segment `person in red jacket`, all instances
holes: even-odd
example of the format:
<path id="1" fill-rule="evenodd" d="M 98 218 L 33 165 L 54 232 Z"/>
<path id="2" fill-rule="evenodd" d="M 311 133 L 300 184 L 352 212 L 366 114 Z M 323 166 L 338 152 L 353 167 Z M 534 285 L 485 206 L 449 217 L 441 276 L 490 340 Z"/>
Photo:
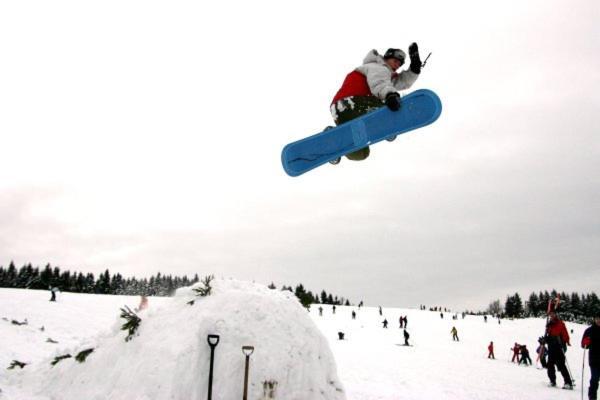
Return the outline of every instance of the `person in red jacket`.
<path id="1" fill-rule="evenodd" d="M 518 364 L 520 361 L 519 355 L 520 353 L 520 346 L 516 341 L 513 348 L 510 349 L 513 351 L 513 356 L 511 362 L 515 362 L 515 359 Z"/>
<path id="2" fill-rule="evenodd" d="M 494 351 L 494 347 L 493 342 L 492 340 L 488 346 L 488 358 L 495 359 Z"/>
<path id="3" fill-rule="evenodd" d="M 376 109 L 387 105 L 393 111 L 398 111 L 400 107 L 400 97 L 397 91 L 409 88 L 417 79 L 421 71 L 421 62 L 417 43 L 412 43 L 409 48 L 410 65 L 409 69 L 397 72 L 401 66 L 405 63 L 406 55 L 401 49 L 389 48 L 382 57 L 376 50 L 371 50 L 363 60 L 363 64 L 347 75 L 341 87 L 333 98 L 330 108 L 334 122 L 338 125 L 356 118 Z M 357 161 L 366 159 L 370 153 L 369 146 L 346 155 L 348 159 Z M 333 164 L 337 164 L 340 160 L 336 160 Z"/>
<path id="4" fill-rule="evenodd" d="M 555 365 L 563 377 L 564 381 L 563 389 L 573 389 L 573 382 L 565 363 L 566 361 L 565 353 L 570 343 L 570 339 L 568 331 L 563 321 L 558 316 L 554 310 L 549 313 L 549 321 L 546 327 L 546 332 L 545 341 L 548 345 L 547 371 L 551 386 L 556 386 L 556 376 Z"/>

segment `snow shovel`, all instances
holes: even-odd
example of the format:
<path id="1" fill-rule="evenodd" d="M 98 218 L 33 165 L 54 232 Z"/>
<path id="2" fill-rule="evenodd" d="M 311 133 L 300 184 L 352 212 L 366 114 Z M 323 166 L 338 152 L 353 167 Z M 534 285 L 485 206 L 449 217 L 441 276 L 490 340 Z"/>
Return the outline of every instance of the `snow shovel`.
<path id="1" fill-rule="evenodd" d="M 242 351 L 245 356 L 245 370 L 244 385 L 243 400 L 247 400 L 248 388 L 249 366 L 249 359 L 254 350 L 254 346 L 242 346 Z"/>
<path id="2" fill-rule="evenodd" d="M 219 335 L 209 334 L 207 337 L 207 341 L 211 349 L 210 368 L 209 372 L 208 395 L 208 400 L 212 400 L 212 387 L 213 375 L 214 353 L 215 348 L 218 344 L 220 339 Z"/>

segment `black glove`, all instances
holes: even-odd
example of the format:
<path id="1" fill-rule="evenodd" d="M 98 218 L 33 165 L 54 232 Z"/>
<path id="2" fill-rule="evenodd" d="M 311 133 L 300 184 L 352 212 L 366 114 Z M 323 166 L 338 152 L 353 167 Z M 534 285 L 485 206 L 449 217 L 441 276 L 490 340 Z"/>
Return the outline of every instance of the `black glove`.
<path id="1" fill-rule="evenodd" d="M 411 63 L 410 64 L 410 69 L 413 73 L 418 74 L 420 74 L 422 65 L 419 54 L 418 46 L 416 43 L 412 43 L 409 47 L 409 55 Z"/>
<path id="2" fill-rule="evenodd" d="M 394 111 L 398 111 L 400 108 L 400 97 L 398 93 L 396 92 L 392 92 L 388 94 L 387 93 L 385 103 L 390 110 Z"/>

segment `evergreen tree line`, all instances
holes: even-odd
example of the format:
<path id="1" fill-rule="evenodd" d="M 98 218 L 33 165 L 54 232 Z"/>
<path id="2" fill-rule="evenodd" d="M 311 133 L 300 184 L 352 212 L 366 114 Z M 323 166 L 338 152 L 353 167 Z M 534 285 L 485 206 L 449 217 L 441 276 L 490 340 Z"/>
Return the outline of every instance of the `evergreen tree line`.
<path id="1" fill-rule="evenodd" d="M 298 284 L 295 289 L 290 286 L 282 286 L 281 290 L 287 290 L 294 293 L 304 307 L 308 307 L 312 304 L 319 304 L 342 305 L 350 306 L 350 301 L 342 297 L 335 296 L 330 293 L 329 294 L 323 289 L 320 294 L 314 293 L 310 290 L 306 290 L 302 284 Z M 268 288 L 276 289 L 275 283 L 271 283 Z"/>
<path id="2" fill-rule="evenodd" d="M 181 277 L 174 277 L 170 275 L 164 275 L 160 273 L 147 279 L 125 278 L 120 273 L 112 274 L 107 270 L 96 277 L 93 273 L 84 274 L 80 272 L 61 271 L 60 267 L 53 267 L 48 263 L 43 269 L 27 264 L 17 269 L 13 262 L 6 268 L 0 265 L 0 287 L 11 288 L 46 289 L 54 287 L 66 292 L 104 294 L 169 296 L 178 288 L 191 285 L 199 281 L 197 273 L 191 280 L 187 276 Z"/>
<path id="3" fill-rule="evenodd" d="M 537 317 L 546 316 L 548 307 L 549 301 L 555 299 L 560 295 L 560 304 L 558 310 L 560 316 L 563 320 L 577 322 L 588 322 L 596 313 L 600 312 L 600 300 L 597 295 L 593 292 L 586 294 L 581 294 L 574 292 L 570 294 L 563 292 L 560 293 L 554 290 L 536 293 L 532 292 L 527 300 L 523 301 L 520 295 L 517 293 L 507 296 L 503 311 L 499 305 L 499 300 L 492 302 L 488 308 L 488 312 L 495 315 L 500 314 L 506 317 L 514 318 Z"/>
<path id="4" fill-rule="evenodd" d="M 0 288 L 9 288 L 48 289 L 55 287 L 64 292 L 101 294 L 128 295 L 169 296 L 173 294 L 176 289 L 194 284 L 200 280 L 197 274 L 191 279 L 186 276 L 180 277 L 175 277 L 158 273 L 148 279 L 125 278 L 119 273 L 111 274 L 109 269 L 97 276 L 91 273 L 84 274 L 80 272 L 61 271 L 60 267 L 53 267 L 48 263 L 43 269 L 27 264 L 18 269 L 12 261 L 7 268 L 0 266 Z M 304 288 L 303 284 L 298 284 L 295 289 L 290 286 L 282 286 L 281 290 L 288 290 L 296 295 L 300 302 L 306 307 L 314 303 L 342 305 L 351 305 L 348 300 L 328 293 L 324 290 L 318 295 Z M 271 282 L 270 289 L 276 289 L 275 285 Z"/>

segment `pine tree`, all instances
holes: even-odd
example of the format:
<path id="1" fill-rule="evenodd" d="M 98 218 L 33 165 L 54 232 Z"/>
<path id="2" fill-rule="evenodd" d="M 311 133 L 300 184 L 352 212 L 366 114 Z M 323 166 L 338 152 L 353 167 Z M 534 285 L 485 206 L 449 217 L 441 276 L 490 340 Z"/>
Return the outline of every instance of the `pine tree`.
<path id="1" fill-rule="evenodd" d="M 537 309 L 539 304 L 539 300 L 537 295 L 533 292 L 529 295 L 529 299 L 526 304 L 527 311 L 527 315 L 532 317 L 536 317 L 538 314 Z"/>
<path id="2" fill-rule="evenodd" d="M 524 313 L 523 304 L 520 296 L 517 292 L 513 297 L 514 305 L 514 316 L 518 318 L 522 317 Z"/>

